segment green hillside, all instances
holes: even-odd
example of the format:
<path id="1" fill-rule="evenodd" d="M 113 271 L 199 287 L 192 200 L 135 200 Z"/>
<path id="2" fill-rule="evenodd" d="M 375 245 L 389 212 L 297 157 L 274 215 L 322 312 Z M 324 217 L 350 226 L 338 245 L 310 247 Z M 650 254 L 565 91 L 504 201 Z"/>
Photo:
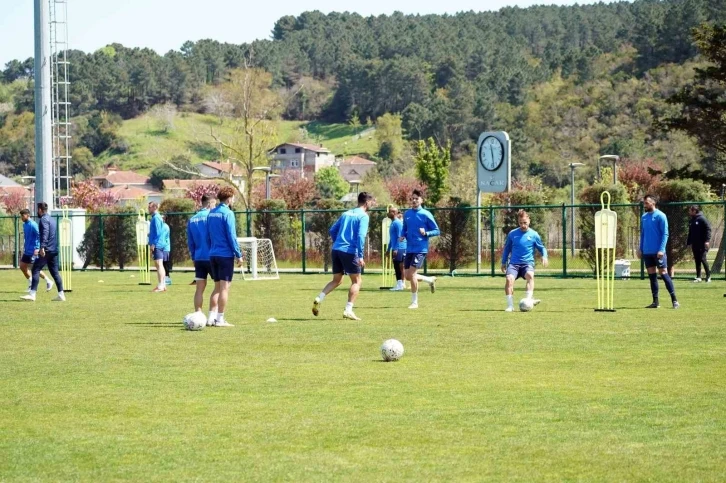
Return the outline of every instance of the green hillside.
<path id="1" fill-rule="evenodd" d="M 101 165 L 114 164 L 123 169 L 148 172 L 165 161 L 181 156 L 188 157 L 193 164 L 220 159 L 219 149 L 211 135 L 212 131 L 223 139 L 229 139 L 233 134 L 233 124 L 229 120 L 222 123 L 215 116 L 192 113 L 181 113 L 175 117 L 172 128 L 166 131 L 160 128 L 157 120 L 147 115 L 124 121 L 117 134 L 127 147 L 127 152 L 120 154 L 116 151 L 108 150 L 98 156 L 96 161 Z M 364 153 L 370 155 L 377 150 L 373 130 L 364 126 L 356 129 L 346 124 L 328 124 L 319 122 L 279 121 L 279 142 L 300 142 L 323 145 L 337 155 L 342 156 Z"/>

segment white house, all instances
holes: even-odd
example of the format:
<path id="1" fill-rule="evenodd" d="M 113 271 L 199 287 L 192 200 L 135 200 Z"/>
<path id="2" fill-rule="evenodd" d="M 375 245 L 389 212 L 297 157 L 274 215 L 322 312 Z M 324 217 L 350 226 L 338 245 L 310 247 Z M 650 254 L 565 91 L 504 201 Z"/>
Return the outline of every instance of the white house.
<path id="1" fill-rule="evenodd" d="M 296 170 L 300 172 L 301 176 L 312 175 L 324 167 L 330 167 L 335 165 L 335 156 L 326 148 L 321 145 L 317 145 L 294 143 L 285 143 L 277 146 L 269 152 L 272 159 L 272 167 L 276 170 Z"/>
<path id="2" fill-rule="evenodd" d="M 194 166 L 202 176 L 211 178 L 220 177 L 229 179 L 238 187 L 240 191 L 244 191 L 245 183 L 245 173 L 240 165 L 233 163 L 222 163 L 207 161 Z"/>
<path id="3" fill-rule="evenodd" d="M 361 181 L 371 169 L 375 168 L 376 164 L 375 162 L 359 156 L 353 156 L 341 160 L 338 164 L 338 168 L 340 173 L 345 180 L 349 182 L 356 181 Z"/>

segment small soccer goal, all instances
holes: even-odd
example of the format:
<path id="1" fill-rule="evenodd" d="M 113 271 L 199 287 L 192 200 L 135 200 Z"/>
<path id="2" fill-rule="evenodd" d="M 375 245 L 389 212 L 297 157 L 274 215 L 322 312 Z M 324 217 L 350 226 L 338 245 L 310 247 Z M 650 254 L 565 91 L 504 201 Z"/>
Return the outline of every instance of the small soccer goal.
<path id="1" fill-rule="evenodd" d="M 239 237 L 237 238 L 243 257 L 243 265 L 241 272 L 244 280 L 266 280 L 279 279 L 279 274 L 273 247 L 272 243 L 270 239 L 260 239 L 253 237 Z"/>

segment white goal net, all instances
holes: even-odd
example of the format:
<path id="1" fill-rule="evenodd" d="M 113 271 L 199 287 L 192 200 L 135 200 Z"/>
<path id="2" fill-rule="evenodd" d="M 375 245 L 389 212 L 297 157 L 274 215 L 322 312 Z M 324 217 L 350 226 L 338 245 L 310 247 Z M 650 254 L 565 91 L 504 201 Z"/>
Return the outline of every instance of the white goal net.
<path id="1" fill-rule="evenodd" d="M 244 280 L 264 280 L 279 279 L 279 274 L 271 239 L 260 239 L 253 237 L 240 237 L 237 238 L 243 257 L 243 265 L 241 271 Z"/>

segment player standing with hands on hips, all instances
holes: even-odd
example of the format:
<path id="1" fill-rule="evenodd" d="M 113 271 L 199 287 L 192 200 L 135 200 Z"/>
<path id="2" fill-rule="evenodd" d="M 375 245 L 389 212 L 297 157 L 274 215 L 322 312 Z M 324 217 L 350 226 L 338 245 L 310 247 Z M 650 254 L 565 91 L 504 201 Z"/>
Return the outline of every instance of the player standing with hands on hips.
<path id="1" fill-rule="evenodd" d="M 646 308 L 659 308 L 659 290 L 656 270 L 658 271 L 671 297 L 673 309 L 677 309 L 681 306 L 677 300 L 673 282 L 668 273 L 667 257 L 665 252 L 669 235 L 668 222 L 664 213 L 655 208 L 656 200 L 652 195 L 646 195 L 643 200 L 645 213 L 641 216 L 641 233 L 638 254 L 643 260 L 649 276 L 653 300 Z"/>
<path id="2" fill-rule="evenodd" d="M 508 233 L 502 256 L 501 271 L 506 274 L 505 293 L 507 300 L 506 312 L 513 312 L 513 288 L 515 280 L 523 277 L 526 281 L 526 298 L 531 299 L 534 305 L 540 304 L 540 300 L 533 298 L 534 286 L 534 267 L 535 257 L 534 252 L 536 248 L 542 254 L 542 263 L 544 267 L 548 267 L 548 258 L 547 251 L 538 233 L 529 227 L 530 223 L 530 218 L 527 212 L 519 209 L 518 216 L 519 229 L 513 229 Z"/>
<path id="3" fill-rule="evenodd" d="M 368 210 L 373 207 L 375 201 L 372 195 L 366 192 L 361 192 L 358 196 L 358 204 L 357 208 L 345 211 L 330 229 L 329 233 L 333 241 L 332 251 L 333 279 L 324 287 L 322 291 L 314 300 L 312 310 L 313 315 L 319 315 L 320 306 L 327 295 L 340 285 L 345 274 L 350 275 L 351 283 L 348 295 L 348 300 L 343 313 L 343 318 L 351 320 L 362 320 L 353 313 L 353 306 L 361 287 L 362 281 L 361 269 L 365 266 L 363 255 L 369 224 Z"/>
<path id="4" fill-rule="evenodd" d="M 428 251 L 429 238 L 440 234 L 439 228 L 434 218 L 430 212 L 422 207 L 423 200 L 421 191 L 413 190 L 411 200 L 411 208 L 404 213 L 402 235 L 399 241 L 406 241 L 406 253 L 404 261 L 405 276 L 411 285 L 411 302 L 408 309 L 418 309 L 418 281 L 421 280 L 429 284 L 431 292 L 435 292 L 436 277 L 428 277 L 418 274 L 417 270 L 422 267 L 426 258 Z"/>

